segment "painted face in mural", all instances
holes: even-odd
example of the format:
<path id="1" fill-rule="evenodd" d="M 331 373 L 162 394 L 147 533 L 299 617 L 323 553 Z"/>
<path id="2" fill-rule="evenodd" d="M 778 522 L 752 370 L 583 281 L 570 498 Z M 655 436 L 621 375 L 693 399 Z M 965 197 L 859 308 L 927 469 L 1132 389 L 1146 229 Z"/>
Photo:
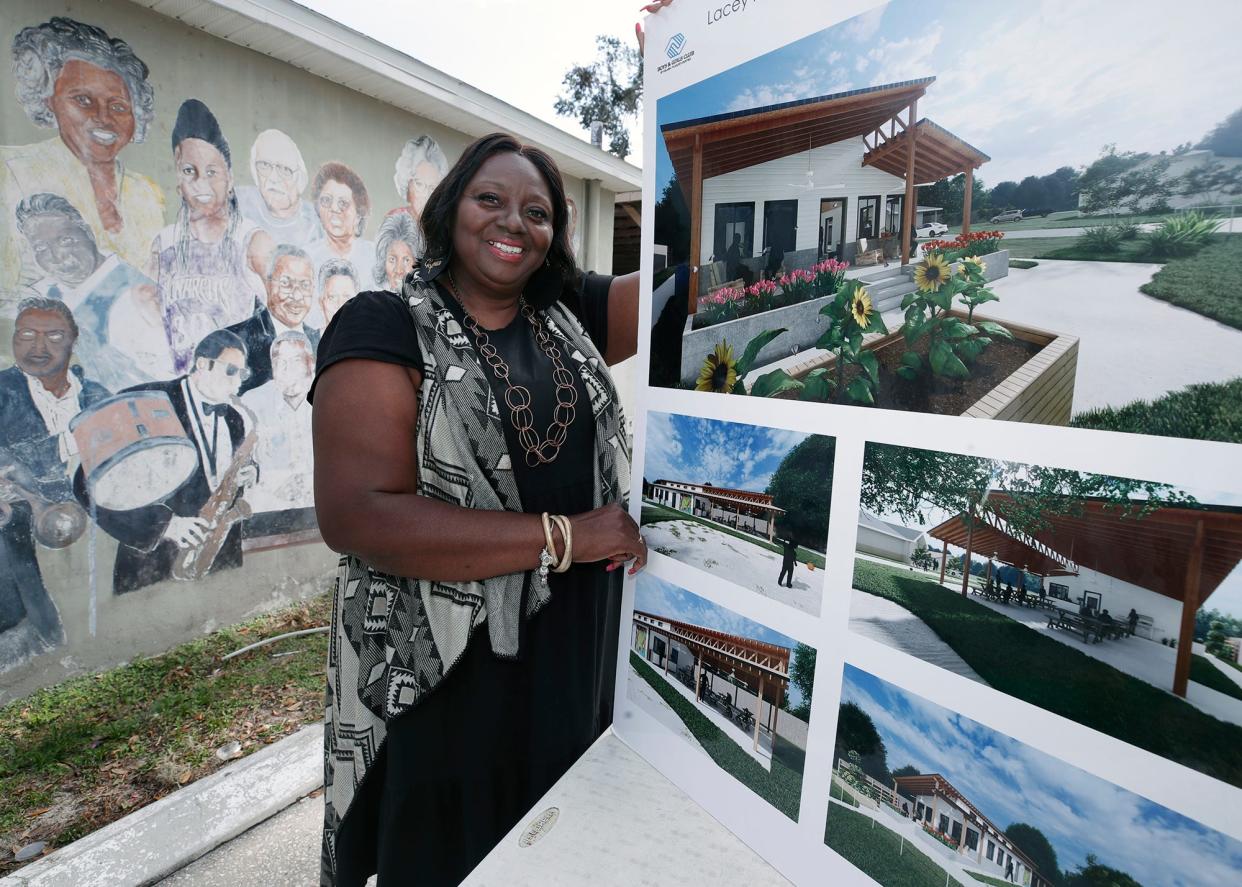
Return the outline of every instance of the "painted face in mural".
<path id="1" fill-rule="evenodd" d="M 75 339 L 73 329 L 62 314 L 56 311 L 29 309 L 20 314 L 16 321 L 12 343 L 14 361 L 23 372 L 47 382 L 65 374 L 69 363 Z"/>
<path id="2" fill-rule="evenodd" d="M 318 198 L 317 209 L 322 226 L 330 237 L 339 241 L 350 241 L 356 236 L 358 221 L 358 212 L 352 191 L 347 184 L 334 180 L 328 180 L 324 185 Z"/>
<path id="3" fill-rule="evenodd" d="M 26 223 L 26 235 L 37 263 L 41 269 L 60 284 L 75 287 L 85 281 L 98 266 L 102 259 L 95 242 L 88 232 L 61 213 L 49 213 L 31 218 Z"/>
<path id="4" fill-rule="evenodd" d="M 343 304 L 355 295 L 358 290 L 357 284 L 352 278 L 345 275 L 334 275 L 326 281 L 320 300 L 321 309 L 325 319 L 325 323 L 329 322 Z"/>
<path id="5" fill-rule="evenodd" d="M 285 341 L 275 348 L 272 357 L 272 366 L 273 378 L 278 388 L 285 397 L 304 397 L 309 390 L 313 374 L 314 358 L 306 348 L 295 342 Z"/>
<path id="6" fill-rule="evenodd" d="M 225 403 L 235 397 L 240 389 L 245 371 L 245 358 L 242 351 L 234 348 L 225 348 L 217 358 L 198 357 L 191 375 L 194 386 L 205 400 L 212 403 Z"/>
<path id="7" fill-rule="evenodd" d="M 440 182 L 442 178 L 441 174 L 433 164 L 424 160 L 416 166 L 407 188 L 407 201 L 412 210 L 415 218 L 420 218 L 428 198 L 434 189 Z"/>
<path id="8" fill-rule="evenodd" d="M 458 204 L 453 237 L 454 256 L 477 277 L 501 289 L 507 289 L 529 278 L 544 261 L 553 238 L 553 209 L 548 187 L 539 171 L 530 160 L 515 153 L 501 153 L 491 157 L 483 163 L 468 184 Z"/>
<path id="9" fill-rule="evenodd" d="M 84 165 L 112 163 L 120 151 L 132 140 L 135 130 L 135 122 L 130 95 L 122 77 L 114 72 L 82 60 L 73 59 L 66 62 L 56 80 L 48 105 L 55 117 L 61 139 Z"/>
<path id="10" fill-rule="evenodd" d="M 307 259 L 296 256 L 281 256 L 275 263 L 272 274 L 268 281 L 268 308 L 274 318 L 286 326 L 296 328 L 300 326 L 310 309 L 313 295 L 314 279 L 313 265 Z"/>
<path id="11" fill-rule="evenodd" d="M 414 254 L 406 242 L 394 239 L 389 246 L 385 262 L 388 290 L 399 291 L 402 281 L 412 268 L 415 261 Z"/>
<path id="12" fill-rule="evenodd" d="M 271 140 L 256 145 L 257 156 L 254 161 L 254 169 L 258 179 L 257 183 L 262 197 L 269 210 L 278 218 L 287 218 L 296 210 L 301 195 L 298 185 L 300 165 L 299 159 L 288 145 Z"/>
<path id="13" fill-rule="evenodd" d="M 178 146 L 174 154 L 178 178 L 178 188 L 191 220 L 196 220 L 220 216 L 227 212 L 228 198 L 233 186 L 231 173 L 224 157 L 216 147 L 205 141 L 193 138 L 185 138 Z"/>

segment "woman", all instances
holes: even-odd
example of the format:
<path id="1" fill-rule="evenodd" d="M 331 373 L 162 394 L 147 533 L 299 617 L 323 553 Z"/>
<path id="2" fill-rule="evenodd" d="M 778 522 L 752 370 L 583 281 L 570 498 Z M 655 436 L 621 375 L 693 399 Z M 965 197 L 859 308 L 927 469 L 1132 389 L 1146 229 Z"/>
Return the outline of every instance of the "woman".
<path id="1" fill-rule="evenodd" d="M 0 149 L 0 203 L 9 221 L 18 202 L 40 192 L 61 195 L 76 207 L 89 224 L 103 253 L 114 253 L 131 266 L 141 267 L 152 239 L 163 224 L 164 198 L 152 179 L 127 169 L 121 154 L 128 145 L 144 141 L 154 118 L 154 91 L 148 79 L 149 69 L 124 40 L 111 37 L 100 28 L 57 16 L 40 25 L 21 29 L 12 42 L 14 85 L 19 102 L 33 125 L 55 129 L 57 136 L 41 143 Z M 0 228 L 0 284 L 11 287 L 21 277 L 39 276 L 28 255 L 22 268 L 21 243 L 11 225 Z"/>
<path id="2" fill-rule="evenodd" d="M 405 203 L 387 212 L 388 217 L 398 214 L 408 214 L 416 223 L 420 218 L 429 195 L 444 177 L 448 167 L 447 157 L 434 138 L 425 134 L 407 141 L 395 164 L 393 181 L 398 197 Z"/>
<path id="3" fill-rule="evenodd" d="M 391 292 L 400 292 L 402 282 L 422 253 L 422 245 L 417 223 L 410 215 L 403 213 L 386 217 L 377 234 L 373 278 L 376 284 Z"/>
<path id="4" fill-rule="evenodd" d="M 171 141 L 181 203 L 176 222 L 163 229 L 152 242 L 148 274 L 156 283 L 176 374 L 189 371 L 197 344 L 210 332 L 248 320 L 266 300 L 265 280 L 274 244 L 269 234 L 241 215 L 234 187 L 230 147 L 213 113 L 197 98 L 183 101 L 173 127 Z"/>
<path id="5" fill-rule="evenodd" d="M 322 339 L 314 388 L 315 494 L 320 531 L 331 548 L 345 553 L 337 583 L 328 696 L 323 882 L 353 887 L 377 870 L 380 884 L 456 884 L 608 725 L 620 612 L 620 564 L 634 559 L 632 573 L 645 563 L 647 553 L 634 523 L 618 504 L 628 484 L 628 447 L 615 389 L 605 367 L 635 353 L 638 279 L 578 275 L 569 249 L 564 184 L 551 158 L 500 133 L 471 145 L 429 199 L 422 221 L 428 259 L 404 280 L 402 294 L 362 293 L 342 306 Z"/>
<path id="6" fill-rule="evenodd" d="M 330 259 L 344 259 L 359 269 L 370 267 L 375 257 L 375 243 L 363 238 L 371 206 L 368 190 L 359 175 L 344 163 L 332 161 L 322 165 L 317 172 L 312 187 L 312 196 L 324 234 L 323 238 L 307 248 L 317 269 Z"/>

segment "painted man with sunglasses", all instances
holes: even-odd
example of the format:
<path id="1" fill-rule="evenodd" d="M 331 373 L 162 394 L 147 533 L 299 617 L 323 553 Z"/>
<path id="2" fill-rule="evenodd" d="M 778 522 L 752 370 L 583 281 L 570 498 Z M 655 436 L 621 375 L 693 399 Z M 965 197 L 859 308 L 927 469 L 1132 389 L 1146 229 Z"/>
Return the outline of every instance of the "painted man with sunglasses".
<path id="1" fill-rule="evenodd" d="M 219 485 L 247 431 L 243 416 L 232 404 L 249 375 L 246 343 L 233 332 L 218 329 L 205 337 L 196 345 L 189 374 L 167 381 L 134 386 L 126 391 L 161 391 L 168 394 L 175 413 L 198 452 L 198 467 L 173 494 L 137 509 L 119 511 L 97 508 L 95 513 L 100 527 L 120 542 L 113 573 L 114 593 L 126 593 L 169 578 L 177 550 L 200 544 L 211 528 L 197 515 Z M 210 571 L 242 565 L 240 526 L 233 526 Z M 239 491 L 256 483 L 257 470 L 253 465 L 243 468 L 238 475 Z M 89 509 L 90 503 L 81 469 L 74 477 L 75 496 Z"/>
<path id="2" fill-rule="evenodd" d="M 273 251 L 266 282 L 267 295 L 266 306 L 260 309 L 250 318 L 227 328 L 246 342 L 250 375 L 240 388 L 243 393 L 260 386 L 272 379 L 271 347 L 277 336 L 287 332 L 301 333 L 311 342 L 312 352 L 318 347 L 320 332 L 304 322 L 311 309 L 315 293 L 315 278 L 314 267 L 307 253 L 293 245 L 281 244 Z"/>

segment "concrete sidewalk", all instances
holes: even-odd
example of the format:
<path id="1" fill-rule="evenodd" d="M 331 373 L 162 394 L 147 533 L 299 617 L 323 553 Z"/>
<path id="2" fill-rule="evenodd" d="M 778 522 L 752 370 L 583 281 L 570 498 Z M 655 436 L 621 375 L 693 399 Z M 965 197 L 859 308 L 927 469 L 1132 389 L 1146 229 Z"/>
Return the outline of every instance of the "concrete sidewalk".
<path id="1" fill-rule="evenodd" d="M 155 883 L 276 814 L 323 785 L 322 724 L 312 724 L 291 735 L 22 868 L 0 881 L 2 887 L 66 887 L 70 885 L 103 885 L 110 887 L 137 887 Z M 315 884 L 317 868 L 307 877 L 292 881 L 261 881 L 252 876 L 220 883 L 237 884 Z"/>

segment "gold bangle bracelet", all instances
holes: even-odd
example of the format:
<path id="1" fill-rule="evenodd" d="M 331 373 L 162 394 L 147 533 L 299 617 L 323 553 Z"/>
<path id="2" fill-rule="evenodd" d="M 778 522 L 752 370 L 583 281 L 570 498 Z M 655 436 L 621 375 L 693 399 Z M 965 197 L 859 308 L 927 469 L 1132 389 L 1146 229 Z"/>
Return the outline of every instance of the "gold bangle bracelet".
<path id="1" fill-rule="evenodd" d="M 569 518 L 562 515 L 553 515 L 552 519 L 560 529 L 564 540 L 565 550 L 560 562 L 553 567 L 553 572 L 562 573 L 568 571 L 573 562 L 572 557 L 572 530 Z"/>
<path id="2" fill-rule="evenodd" d="M 556 547 L 555 547 L 551 516 L 548 512 L 544 512 L 541 516 L 542 525 L 545 538 L 545 546 L 550 555 L 556 560 Z"/>

